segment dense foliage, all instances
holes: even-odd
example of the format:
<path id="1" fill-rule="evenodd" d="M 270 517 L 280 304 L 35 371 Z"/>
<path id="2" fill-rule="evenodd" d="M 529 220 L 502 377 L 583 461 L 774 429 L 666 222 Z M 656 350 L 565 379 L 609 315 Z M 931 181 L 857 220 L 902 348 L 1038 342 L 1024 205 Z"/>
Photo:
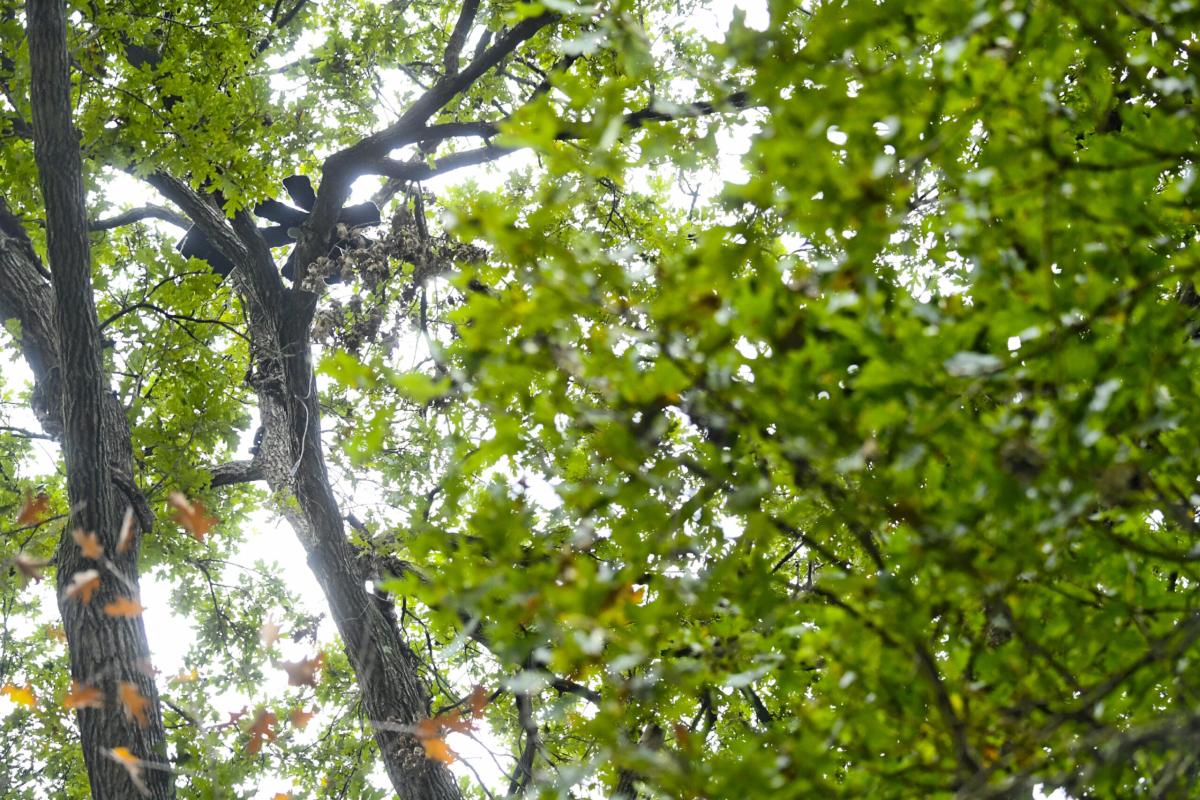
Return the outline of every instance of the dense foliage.
<path id="1" fill-rule="evenodd" d="M 282 177 L 305 172 L 320 186 L 325 157 L 380 129 L 525 19 L 554 19 L 438 111 L 429 125 L 491 121 L 483 143 L 427 137 L 367 174 L 355 190 L 383 202 L 385 225 L 321 267 L 348 280 L 301 284 L 320 295 L 311 326 L 330 479 L 365 573 L 416 654 L 432 700 L 415 730 L 429 759 L 451 762 L 465 797 L 1020 797 L 1060 788 L 1071 798 L 1190 797 L 1200 771 L 1200 610 L 1200 426 L 1196 223 L 1200 7 L 1171 0 L 827 0 L 736 11 L 713 32 L 702 2 L 480 3 L 449 62 L 462 5 L 441 1 L 281 3 L 123 1 L 72 4 L 75 108 L 93 217 L 116 214 L 113 187 L 164 172 L 221 197 L 229 215 L 277 194 Z M 295 596 L 302 579 L 246 559 L 244 528 L 275 527 L 275 548 L 299 548 L 282 524 L 298 501 L 255 482 L 214 487 L 214 467 L 245 454 L 256 427 L 257 365 L 246 290 L 175 253 L 178 228 L 140 223 L 92 232 L 93 279 L 112 387 L 126 408 L 139 482 L 160 522 L 142 544 L 141 571 L 172 587 L 174 608 L 196 625 L 184 673 L 157 677 L 178 796 L 249 797 L 284 780 L 296 797 L 391 797 L 350 657 Z M 67 695 L 66 651 L 44 591 L 21 580 L 18 559 L 52 556 L 69 500 L 27 409 L 39 401 L 20 364 L 21 327 L 8 322 L 0 490 L 6 508 L 0 680 L 14 701 L 3 720 L 5 797 L 85 796 L 87 782 Z M 29 75 L 21 6 L 0 2 L 0 192 L 40 252 L 42 205 L 29 130 Z M 166 515 L 172 490 L 202 501 L 222 522 L 205 536 L 186 536 Z M 321 651 L 314 685 L 275 687 L 265 676 Z M 25 526 L 14 522 L 30 489 L 47 491 L 51 508 Z M 273 643 L 272 618 L 294 650 Z"/>

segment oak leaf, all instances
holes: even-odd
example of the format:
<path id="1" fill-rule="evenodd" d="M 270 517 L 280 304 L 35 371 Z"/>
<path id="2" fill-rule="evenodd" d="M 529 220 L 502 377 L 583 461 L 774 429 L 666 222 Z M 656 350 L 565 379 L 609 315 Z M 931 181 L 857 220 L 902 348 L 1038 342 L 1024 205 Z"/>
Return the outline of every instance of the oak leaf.
<path id="1" fill-rule="evenodd" d="M 98 588 L 100 584 L 100 573 L 95 569 L 77 572 L 73 575 L 70 583 L 65 591 L 66 596 L 70 598 L 81 597 L 81 601 L 85 604 L 90 603 L 92 595 Z"/>
<path id="2" fill-rule="evenodd" d="M 140 727 L 146 727 L 149 723 L 147 710 L 149 702 L 140 692 L 136 684 L 121 681 L 118 688 L 118 695 L 127 717 L 136 721 Z"/>
<path id="3" fill-rule="evenodd" d="M 310 720 L 315 716 L 315 712 L 306 711 L 298 707 L 290 712 L 289 717 L 289 721 L 293 727 L 301 730 L 305 729 Z"/>
<path id="4" fill-rule="evenodd" d="M 476 685 L 473 690 L 467 702 L 473 716 L 477 718 L 481 716 L 489 701 L 489 692 L 481 685 Z"/>
<path id="5" fill-rule="evenodd" d="M 453 752 L 449 747 L 445 740 L 439 737 L 432 737 L 430 738 L 422 738 L 421 743 L 428 758 L 439 761 L 444 764 L 451 764 L 455 760 L 455 756 Z"/>
<path id="6" fill-rule="evenodd" d="M 74 540 L 79 547 L 84 557 L 93 560 L 98 560 L 102 558 L 104 550 L 98 539 L 97 535 L 93 532 L 86 532 L 77 527 L 72 534 Z"/>
<path id="7" fill-rule="evenodd" d="M 133 542 L 134 526 L 134 511 L 132 507 L 128 506 L 125 511 L 116 547 L 118 553 L 125 554 Z"/>
<path id="8" fill-rule="evenodd" d="M 31 708 L 36 705 L 36 698 L 29 683 L 22 687 L 18 687 L 12 684 L 5 684 L 0 690 L 0 695 L 6 695 L 15 703 Z"/>
<path id="9" fill-rule="evenodd" d="M 246 753 L 258 754 L 264 741 L 274 741 L 277 735 L 274 727 L 278 721 L 277 717 L 274 713 L 261 708 L 257 713 L 248 730 L 250 737 L 246 747 Z"/>
<path id="10" fill-rule="evenodd" d="M 167 499 L 174 510 L 174 519 L 198 541 L 202 542 L 217 520 L 207 515 L 204 506 L 198 502 L 190 501 L 186 496 L 179 492 L 172 492 Z"/>
<path id="11" fill-rule="evenodd" d="M 215 727 L 223 728 L 230 727 L 238 723 L 248 712 L 248 708 L 244 706 L 241 710 L 229 713 L 229 719 L 224 723 L 222 723 Z"/>
<path id="12" fill-rule="evenodd" d="M 63 707 L 67 709 L 94 708 L 101 708 L 105 705 L 103 692 L 94 686 L 72 680 L 70 691 L 64 698 L 62 702 Z"/>
<path id="13" fill-rule="evenodd" d="M 434 721 L 442 726 L 444 730 L 462 733 L 467 733 L 473 729 L 474 723 L 472 719 L 464 717 L 459 709 L 454 709 L 438 716 Z"/>
<path id="14" fill-rule="evenodd" d="M 321 652 L 315 658 L 293 662 L 280 662 L 279 666 L 288 673 L 288 685 L 295 686 L 316 686 L 316 673 L 323 663 L 324 656 Z"/>
<path id="15" fill-rule="evenodd" d="M 31 490 L 26 490 L 17 521 L 18 526 L 24 526 L 38 523 L 46 516 L 49 509 L 50 499 L 43 491 L 34 496 Z"/>
<path id="16" fill-rule="evenodd" d="M 141 760 L 126 747 L 116 747 L 107 751 L 108 756 L 125 768 L 136 790 L 143 796 L 149 796 L 149 791 L 143 779 L 143 769 Z"/>
<path id="17" fill-rule="evenodd" d="M 40 582 L 43 577 L 40 571 L 51 563 L 48 559 L 38 559 L 21 552 L 16 555 L 13 559 L 13 564 L 25 580 L 32 579 L 36 582 Z"/>
<path id="18" fill-rule="evenodd" d="M 279 638 L 281 631 L 281 625 L 271 618 L 263 623 L 260 629 L 260 640 L 262 645 L 265 649 L 269 649 Z"/>
<path id="19" fill-rule="evenodd" d="M 140 602 L 134 599 L 121 596 L 104 606 L 104 611 L 108 616 L 117 617 L 128 617 L 130 618 L 140 616 L 145 609 Z"/>

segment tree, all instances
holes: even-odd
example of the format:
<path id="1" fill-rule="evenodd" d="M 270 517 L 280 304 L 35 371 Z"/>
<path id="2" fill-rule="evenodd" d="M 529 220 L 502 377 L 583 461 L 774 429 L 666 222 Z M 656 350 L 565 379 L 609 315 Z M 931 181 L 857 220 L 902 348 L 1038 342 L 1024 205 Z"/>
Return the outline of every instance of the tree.
<path id="1" fill-rule="evenodd" d="M 753 28 L 740 10 L 717 36 L 696 31 L 703 3 L 254 2 L 87 3 L 0 3 L 0 319 L 33 384 L 5 378 L 2 500 L 9 506 L 0 683 L 15 707 L 6 718 L 5 796 L 186 797 L 253 796 L 261 780 L 286 778 L 297 797 L 674 796 L 1008 797 L 1061 788 L 1069 797 L 1187 796 L 1197 779 L 1197 493 L 1196 144 L 1197 14 L 1183 2 L 773 2 Z M 289 576 L 228 566 L 264 512 L 286 521 L 325 597 L 338 645 L 306 638 Z M 197 632 L 184 673 L 155 677 L 140 609 L 139 574 L 170 583 Z M 284 178 L 301 174 L 316 187 L 296 225 L 268 226 Z M 40 619 L 34 576 L 53 568 L 65 648 Z M 381 206 L 384 225 L 353 231 L 338 220 L 353 193 Z M 467 733 L 506 756 L 485 775 L 456 757 Z M 443 177 L 497 162 L 499 189 Z M 175 251 L 184 227 L 214 250 L 207 263 Z M 132 181 L 157 197 L 119 209 L 114 187 Z M 314 649 L 288 662 L 275 641 L 282 629 Z M 61 470 L 39 468 L 38 441 L 61 446 Z M 228 692 L 249 701 L 229 717 L 216 699 Z M 268 674 L 286 674 L 290 689 L 264 689 Z"/>

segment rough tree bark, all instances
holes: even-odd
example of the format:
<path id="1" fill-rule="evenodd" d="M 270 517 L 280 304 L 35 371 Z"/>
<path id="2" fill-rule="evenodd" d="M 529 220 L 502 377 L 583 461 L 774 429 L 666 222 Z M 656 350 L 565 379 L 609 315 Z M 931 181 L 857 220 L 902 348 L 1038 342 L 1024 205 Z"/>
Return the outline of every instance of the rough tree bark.
<path id="1" fill-rule="evenodd" d="M 35 154 L 46 213 L 48 250 L 53 296 L 53 337 L 26 350 L 37 353 L 54 376 L 49 382 L 47 402 L 60 421 L 71 514 L 56 553 L 59 604 L 69 645 L 72 679 L 104 689 L 105 707 L 79 709 L 78 720 L 93 798 L 126 798 L 136 793 L 130 770 L 112 757 L 113 748 L 127 748 L 143 762 L 138 768 L 145 776 L 144 794 L 156 798 L 174 797 L 155 685 L 149 673 L 149 649 L 141 617 L 110 616 L 101 609 L 113 599 L 138 595 L 138 540 L 118 553 L 117 540 L 128 501 L 120 496 L 116 481 L 132 489 L 132 457 L 128 427 L 103 370 L 97 315 L 94 303 L 79 138 L 72 122 L 65 10 L 62 0 L 31 0 L 26 7 L 32 82 L 31 97 Z M 81 595 L 69 596 L 66 590 L 77 574 L 97 569 L 99 586 L 88 603 Z M 87 558 L 72 536 L 73 529 L 96 533 L 105 552 L 97 558 Z M 46 336 L 46 320 L 29 320 L 28 334 Z M 15 263 L 8 265 L 29 278 L 29 270 Z"/>

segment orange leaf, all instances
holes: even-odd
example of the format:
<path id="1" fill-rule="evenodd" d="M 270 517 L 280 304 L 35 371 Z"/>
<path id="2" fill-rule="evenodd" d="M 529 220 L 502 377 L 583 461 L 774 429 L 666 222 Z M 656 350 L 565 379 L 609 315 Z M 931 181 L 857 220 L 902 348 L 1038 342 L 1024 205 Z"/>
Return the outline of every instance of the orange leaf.
<path id="1" fill-rule="evenodd" d="M 278 721 L 276 714 L 260 708 L 248 730 L 250 737 L 246 747 L 246 753 L 255 754 L 259 752 L 264 741 L 274 741 L 277 735 L 274 727 Z"/>
<path id="2" fill-rule="evenodd" d="M 430 718 L 426 718 L 418 722 L 414 732 L 416 736 L 423 739 L 428 738 L 437 738 L 440 734 L 440 727 L 434 719 Z"/>
<path id="3" fill-rule="evenodd" d="M 58 642 L 65 643 L 67 640 L 65 632 L 62 627 L 54 625 L 49 625 L 45 627 L 45 632 L 48 638 Z"/>
<path id="4" fill-rule="evenodd" d="M 121 764 L 137 764 L 141 762 L 128 748 L 122 747 L 111 748 L 110 755 Z"/>
<path id="5" fill-rule="evenodd" d="M 126 716 L 137 721 L 140 727 L 146 727 L 149 723 L 147 709 L 149 702 L 140 692 L 135 684 L 123 681 L 119 683 L 118 696 L 124 708 Z"/>
<path id="6" fill-rule="evenodd" d="M 72 680 L 70 692 L 63 698 L 62 706 L 68 709 L 91 708 L 102 708 L 104 704 L 104 696 L 101 690 L 91 685 Z"/>
<path id="7" fill-rule="evenodd" d="M 27 707 L 32 708 L 36 705 L 36 698 L 29 683 L 22 687 L 17 687 L 11 684 L 5 684 L 0 690 L 0 695 L 7 695 L 13 702 Z"/>
<path id="8" fill-rule="evenodd" d="M 208 516 L 202 504 L 190 501 L 186 496 L 179 492 L 172 492 L 168 498 L 170 504 L 174 509 L 174 519 L 198 541 L 202 542 L 217 520 Z"/>
<path id="9" fill-rule="evenodd" d="M 290 792 L 286 793 L 281 792 L 274 794 L 273 800 L 292 800 L 293 796 Z"/>
<path id="10" fill-rule="evenodd" d="M 260 640 L 264 648 L 268 649 L 278 640 L 281 630 L 280 624 L 269 618 L 260 628 Z"/>
<path id="11" fill-rule="evenodd" d="M 323 663 L 323 652 L 314 658 L 295 662 L 280 662 L 279 666 L 288 673 L 288 684 L 292 686 L 316 686 L 316 673 Z"/>
<path id="12" fill-rule="evenodd" d="M 134 510 L 130 505 L 125 512 L 116 547 L 118 553 L 124 554 L 129 548 L 133 541 L 134 527 Z"/>
<path id="13" fill-rule="evenodd" d="M 74 540 L 79 547 L 85 558 L 93 560 L 98 560 L 103 557 L 104 548 L 99 542 L 97 535 L 93 532 L 85 532 L 81 529 L 77 528 L 72 533 Z"/>
<path id="14" fill-rule="evenodd" d="M 108 615 L 114 617 L 128 617 L 130 618 L 140 616 L 145 608 L 136 600 L 124 597 L 118 597 L 117 599 L 105 605 L 104 612 Z"/>
<path id="15" fill-rule="evenodd" d="M 82 602 L 86 604 L 90 603 L 92 595 L 100 584 L 100 573 L 93 569 L 75 573 L 65 592 L 67 597 L 74 598 L 82 595 Z"/>
<path id="16" fill-rule="evenodd" d="M 309 721 L 315 716 L 315 712 L 306 711 L 301 708 L 296 708 L 289 713 L 289 720 L 292 726 L 301 730 L 305 729 Z"/>
<path id="17" fill-rule="evenodd" d="M 468 718 L 464 718 L 459 709 L 453 709 L 435 717 L 433 722 L 441 726 L 444 730 L 462 733 L 466 733 L 473 729 L 473 720 Z"/>
<path id="18" fill-rule="evenodd" d="M 107 751 L 108 756 L 125 768 L 136 790 L 143 796 L 149 796 L 149 791 L 143 780 L 142 762 L 126 747 L 117 747 Z"/>
<path id="19" fill-rule="evenodd" d="M 489 701 L 489 694 L 485 688 L 481 685 L 476 685 L 473 690 L 467 702 L 473 716 L 477 718 L 481 716 Z"/>
<path id="20" fill-rule="evenodd" d="M 48 559 L 36 559 L 22 552 L 17 554 L 13 559 L 13 563 L 25 580 L 32 579 L 39 583 L 42 578 L 41 570 L 51 563 Z"/>
<path id="21" fill-rule="evenodd" d="M 445 764 L 451 764 L 455 759 L 455 755 L 444 740 L 440 738 L 435 737 L 433 738 L 422 738 L 421 743 L 424 748 L 427 757 L 441 762 Z"/>
<path id="22" fill-rule="evenodd" d="M 23 503 L 17 519 L 18 526 L 24 526 L 38 523 L 46 516 L 49 509 L 50 497 L 43 492 L 39 492 L 35 497 L 28 488 L 24 494 Z"/>

